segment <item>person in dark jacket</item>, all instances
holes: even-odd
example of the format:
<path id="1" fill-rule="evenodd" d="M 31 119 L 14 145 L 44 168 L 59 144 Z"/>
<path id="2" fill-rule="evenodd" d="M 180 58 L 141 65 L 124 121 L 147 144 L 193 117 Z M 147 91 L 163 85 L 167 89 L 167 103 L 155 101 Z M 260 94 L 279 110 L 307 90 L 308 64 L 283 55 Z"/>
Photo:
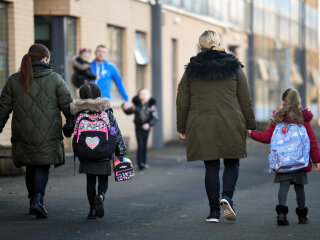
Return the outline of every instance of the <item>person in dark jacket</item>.
<path id="1" fill-rule="evenodd" d="M 116 147 L 115 154 L 118 158 L 126 155 L 126 150 L 124 141 L 116 119 L 111 108 L 109 98 L 101 98 L 101 92 L 99 86 L 93 83 L 89 83 L 82 86 L 79 91 L 81 99 L 75 100 L 71 105 L 71 112 L 73 116 L 68 120 L 64 126 L 63 131 L 66 137 L 70 137 L 76 133 L 75 126 L 77 117 L 81 113 L 97 114 L 96 113 L 106 112 L 111 126 L 115 129 L 116 141 Z M 87 219 L 96 219 L 96 217 L 102 218 L 104 215 L 103 203 L 108 186 L 108 178 L 111 174 L 111 163 L 113 159 L 113 153 L 112 155 L 98 161 L 88 161 L 80 156 L 79 157 L 80 164 L 79 173 L 85 173 L 87 180 L 87 195 L 90 207 L 90 211 Z M 98 194 L 96 190 L 96 179 L 98 179 Z"/>
<path id="2" fill-rule="evenodd" d="M 142 88 L 144 89 L 139 90 L 137 96 L 134 97 L 132 101 L 134 105 L 130 108 L 123 104 L 123 109 L 126 114 L 129 115 L 134 113 L 135 114 L 134 118 L 134 122 L 136 130 L 136 135 L 138 146 L 137 159 L 139 170 L 144 170 L 142 169 L 148 168 L 147 159 L 147 145 L 149 133 L 151 129 L 156 123 L 158 119 L 158 115 L 156 107 L 156 103 L 155 99 L 151 97 L 149 89 Z"/>
<path id="3" fill-rule="evenodd" d="M 190 59 L 185 72 L 179 84 L 177 98 L 176 102 L 177 106 L 177 131 L 182 139 L 186 139 L 187 157 L 187 161 L 195 161 L 199 160 L 204 161 L 206 171 L 205 176 L 205 185 L 210 207 L 210 213 L 206 220 L 208 222 L 219 222 L 220 214 L 220 204 L 224 209 L 224 217 L 229 220 L 236 220 L 236 215 L 232 200 L 238 178 L 239 170 L 239 159 L 247 157 L 246 148 L 246 138 L 247 134 L 246 129 L 256 129 L 256 123 L 248 84 L 241 62 L 231 54 L 225 52 L 224 48 L 219 45 L 221 44 L 219 34 L 210 30 L 204 32 L 199 39 L 199 43 L 201 51 L 195 56 Z M 224 158 L 223 188 L 221 200 L 220 198 L 220 183 L 219 179 L 220 163 L 220 158 Z"/>
<path id="4" fill-rule="evenodd" d="M 73 62 L 73 66 L 74 72 L 72 76 L 72 81 L 73 85 L 77 88 L 79 88 L 84 84 L 91 81 L 98 79 L 98 76 L 91 71 L 91 66 L 89 62 L 90 60 L 91 50 L 86 48 L 81 48 L 79 52 L 79 56 L 74 59 Z"/>
<path id="5" fill-rule="evenodd" d="M 49 64 L 50 58 L 50 52 L 43 44 L 35 44 L 30 47 L 28 52 L 22 59 L 20 71 L 10 76 L 1 94 L 0 101 L 0 133 L 1 133 L 12 111 L 12 153 L 13 161 L 16 167 L 26 166 L 26 182 L 30 204 L 29 214 L 34 214 L 39 218 L 47 218 L 47 212 L 45 208 L 43 199 L 48 179 L 50 165 L 59 166 L 65 164 L 64 142 L 63 144 L 61 110 L 66 118 L 71 117 L 70 108 L 70 104 L 72 100 L 70 92 L 65 82 L 60 75 L 53 71 Z"/>
<path id="6" fill-rule="evenodd" d="M 308 209 L 305 205 L 305 198 L 304 185 L 308 183 L 307 175 L 306 173 L 312 171 L 312 164 L 314 164 L 314 170 L 319 171 L 320 155 L 318 144 L 314 132 L 310 123 L 313 117 L 312 112 L 306 109 L 301 109 L 301 100 L 298 92 L 294 89 L 289 88 L 282 94 L 282 106 L 279 108 L 273 111 L 273 119 L 268 129 L 263 132 L 255 131 L 248 131 L 250 137 L 253 139 L 263 143 L 271 143 L 272 136 L 277 124 L 282 122 L 293 123 L 304 126 L 310 140 L 310 157 L 309 164 L 307 167 L 297 171 L 289 173 L 276 173 L 275 175 L 274 182 L 280 184 L 278 195 L 278 205 L 276 206 L 277 218 L 277 223 L 280 225 L 289 225 L 289 221 L 287 219 L 288 208 L 286 205 L 287 195 L 291 184 L 293 184 L 296 192 L 297 202 L 298 206 L 296 209 L 296 213 L 298 216 L 299 224 L 308 224 Z"/>

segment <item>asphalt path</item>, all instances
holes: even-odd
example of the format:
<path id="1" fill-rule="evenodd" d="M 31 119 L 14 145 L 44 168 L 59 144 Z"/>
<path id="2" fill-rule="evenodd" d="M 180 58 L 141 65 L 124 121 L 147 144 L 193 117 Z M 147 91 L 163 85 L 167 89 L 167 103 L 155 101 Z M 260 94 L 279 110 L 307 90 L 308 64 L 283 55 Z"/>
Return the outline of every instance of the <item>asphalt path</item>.
<path id="1" fill-rule="evenodd" d="M 39 240 L 64 239 L 68 240 L 93 239 L 188 239 L 192 240 L 201 239 L 246 239 L 251 240 L 320 239 L 320 173 L 308 173 L 309 183 L 306 187 L 306 200 L 309 211 L 310 224 L 306 225 L 299 225 L 295 211 L 296 205 L 294 189 L 290 189 L 288 200 L 290 227 L 277 227 L 275 208 L 277 201 L 277 195 L 278 185 L 273 183 L 273 173 L 269 173 L 267 161 L 268 146 L 248 141 L 248 158 L 240 160 L 240 174 L 234 198 L 235 206 L 238 217 L 235 222 L 229 222 L 222 217 L 219 224 L 206 223 L 205 219 L 209 211 L 204 185 L 204 166 L 202 161 L 186 163 L 185 150 L 182 144 L 171 144 L 162 150 L 154 150 L 149 152 L 149 162 L 150 168 L 142 172 L 136 172 L 136 178 L 131 181 L 119 183 L 115 182 L 113 177 L 109 177 L 109 187 L 105 204 L 105 218 L 95 220 L 87 220 L 88 208 L 85 177 L 82 173 L 73 177 L 73 158 L 68 158 L 67 164 L 62 167 L 50 170 L 50 177 L 45 198 L 45 203 L 50 217 L 46 220 L 39 220 L 27 214 L 28 208 L 27 193 L 23 177 L 0 177 L 0 240 Z"/>

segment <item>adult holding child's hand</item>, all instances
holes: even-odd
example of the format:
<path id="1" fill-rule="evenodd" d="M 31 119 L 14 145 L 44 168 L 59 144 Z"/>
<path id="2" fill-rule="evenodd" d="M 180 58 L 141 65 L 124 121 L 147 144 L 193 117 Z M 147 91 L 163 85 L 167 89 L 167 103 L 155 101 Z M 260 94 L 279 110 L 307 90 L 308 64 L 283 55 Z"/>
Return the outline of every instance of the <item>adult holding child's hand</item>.
<path id="1" fill-rule="evenodd" d="M 232 200 L 239 172 L 239 158 L 244 158 L 247 156 L 246 149 L 246 129 L 255 129 L 256 125 L 248 84 L 241 63 L 232 55 L 227 53 L 221 46 L 219 34 L 213 31 L 206 31 L 199 37 L 199 43 L 201 51 L 197 56 L 191 58 L 184 74 L 178 86 L 177 105 L 177 131 L 182 139 L 186 139 L 187 155 L 187 161 L 203 160 L 206 168 L 205 183 L 207 193 L 210 207 L 210 213 L 206 220 L 209 222 L 219 222 L 220 212 L 220 203 L 224 210 L 224 216 L 229 220 L 235 220 L 236 216 Z M 224 162 L 225 168 L 223 178 L 223 189 L 221 201 L 220 200 L 220 184 L 219 180 L 220 158 L 224 158 Z"/>

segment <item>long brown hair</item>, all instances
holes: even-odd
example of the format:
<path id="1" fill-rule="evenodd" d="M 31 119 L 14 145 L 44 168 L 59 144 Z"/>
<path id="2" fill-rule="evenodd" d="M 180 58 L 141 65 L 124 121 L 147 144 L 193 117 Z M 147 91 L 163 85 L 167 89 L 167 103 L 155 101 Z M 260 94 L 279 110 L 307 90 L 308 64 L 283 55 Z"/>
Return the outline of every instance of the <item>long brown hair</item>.
<path id="1" fill-rule="evenodd" d="M 31 82 L 33 78 L 33 75 L 32 62 L 39 61 L 40 61 L 44 58 L 50 58 L 50 53 L 47 47 L 42 44 L 33 44 L 29 49 L 28 53 L 24 55 L 21 62 L 20 71 L 20 75 L 19 79 L 21 84 L 25 90 L 25 91 L 29 93 L 29 87 Z"/>
<path id="2" fill-rule="evenodd" d="M 274 117 L 274 118 L 277 124 L 283 121 L 285 117 L 286 117 L 288 121 L 291 121 L 296 122 L 299 124 L 303 124 L 303 116 L 301 110 L 301 99 L 297 90 L 290 88 L 288 88 L 282 95 L 282 99 L 283 103 L 281 107 L 275 112 Z"/>

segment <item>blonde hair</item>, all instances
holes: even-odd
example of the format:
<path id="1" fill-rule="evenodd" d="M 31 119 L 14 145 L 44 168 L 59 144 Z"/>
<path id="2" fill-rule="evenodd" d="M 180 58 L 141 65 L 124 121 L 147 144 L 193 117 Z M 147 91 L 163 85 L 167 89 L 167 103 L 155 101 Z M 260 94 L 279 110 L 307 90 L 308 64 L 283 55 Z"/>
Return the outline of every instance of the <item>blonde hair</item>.
<path id="1" fill-rule="evenodd" d="M 221 43 L 220 36 L 217 32 L 210 30 L 206 30 L 208 31 L 203 32 L 199 38 L 199 44 L 202 50 L 209 50 L 209 49 L 213 50 L 217 50 L 224 51 L 224 47 L 220 47 Z"/>
<path id="2" fill-rule="evenodd" d="M 282 99 L 283 103 L 281 107 L 275 112 L 274 116 L 274 120 L 278 123 L 282 122 L 286 116 L 288 121 L 294 121 L 302 125 L 304 120 L 303 121 L 303 116 L 301 110 L 301 99 L 297 90 L 290 88 L 288 88 L 282 95 Z"/>

